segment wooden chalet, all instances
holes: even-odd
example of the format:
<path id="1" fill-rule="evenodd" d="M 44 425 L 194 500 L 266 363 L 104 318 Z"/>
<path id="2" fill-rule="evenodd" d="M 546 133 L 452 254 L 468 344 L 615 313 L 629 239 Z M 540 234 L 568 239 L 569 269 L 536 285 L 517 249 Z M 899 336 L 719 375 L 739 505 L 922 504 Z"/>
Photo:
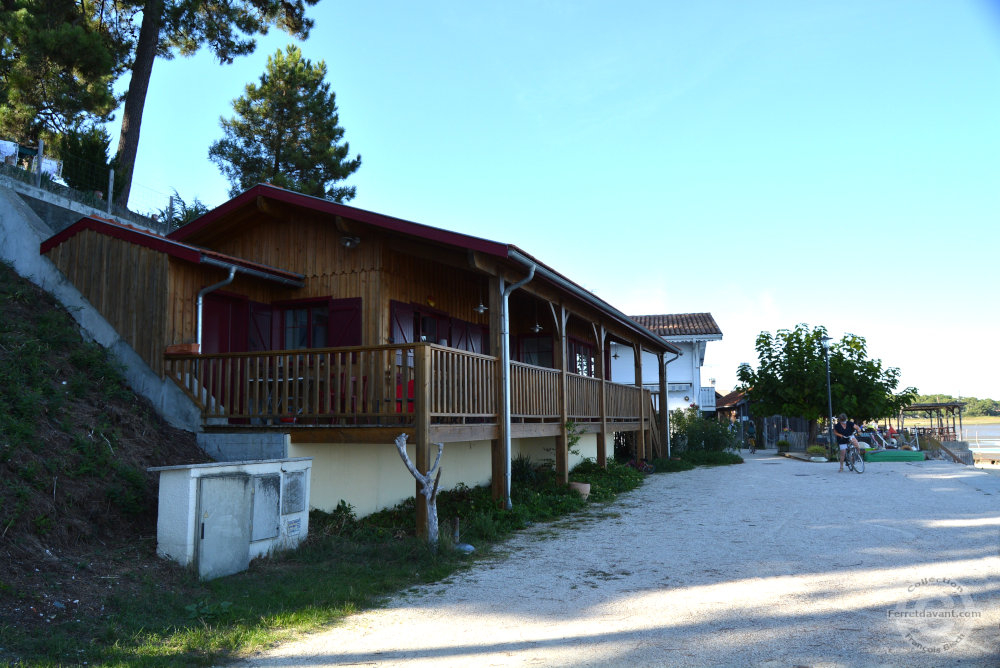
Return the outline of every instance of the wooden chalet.
<path id="1" fill-rule="evenodd" d="M 445 443 L 442 485 L 492 481 L 495 497 L 509 491 L 509 459 L 521 452 L 539 460 L 548 452 L 564 480 L 573 461 L 566 447 L 568 421 L 583 431 L 582 452 L 604 464 L 614 432 L 637 432 L 637 456 L 657 455 L 666 415 L 655 415 L 644 381 L 664 383 L 662 358 L 677 349 L 599 298 L 515 246 L 439 229 L 260 184 L 167 236 L 87 217 L 46 241 L 41 249 L 157 374 L 178 384 L 201 411 L 200 440 L 268 435 L 282 440 L 285 456 L 313 456 L 313 505 L 330 511 L 343 498 L 365 513 L 412 495 L 413 483 L 391 443 L 400 432 L 408 434 L 418 466 L 426 471 L 431 443 Z M 633 349 L 636 372 L 628 385 L 610 379 L 610 342 Z M 661 358 L 659 379 L 642 378 L 642 350 Z M 226 452 L 230 459 L 250 459 L 236 447 Z"/>

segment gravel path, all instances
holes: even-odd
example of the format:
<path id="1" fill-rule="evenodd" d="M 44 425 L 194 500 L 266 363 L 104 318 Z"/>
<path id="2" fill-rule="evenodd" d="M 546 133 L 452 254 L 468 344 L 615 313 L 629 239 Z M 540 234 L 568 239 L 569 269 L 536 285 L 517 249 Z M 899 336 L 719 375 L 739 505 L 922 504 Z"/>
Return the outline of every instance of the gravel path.
<path id="1" fill-rule="evenodd" d="M 353 616 L 341 624 L 253 657 L 240 665 L 258 667 L 349 665 L 409 666 L 812 666 L 1000 666 L 1000 475 L 944 462 L 871 463 L 863 475 L 837 472 L 837 464 L 808 463 L 760 452 L 742 465 L 650 476 L 642 487 L 609 505 L 595 505 L 586 516 L 533 527 L 505 543 L 501 553 L 442 583 L 417 588 L 389 601 L 385 607 Z"/>

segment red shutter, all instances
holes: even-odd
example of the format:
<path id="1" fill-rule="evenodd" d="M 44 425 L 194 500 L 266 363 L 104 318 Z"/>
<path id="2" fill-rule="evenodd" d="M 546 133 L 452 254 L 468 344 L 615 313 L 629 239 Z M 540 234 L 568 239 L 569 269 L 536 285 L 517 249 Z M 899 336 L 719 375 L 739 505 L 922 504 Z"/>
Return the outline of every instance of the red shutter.
<path id="1" fill-rule="evenodd" d="M 391 342 L 399 344 L 404 343 L 410 343 L 414 342 L 414 310 L 411 305 L 396 301 L 390 301 L 390 314 Z"/>
<path id="2" fill-rule="evenodd" d="M 270 305 L 255 302 L 251 302 L 249 306 L 250 320 L 248 350 L 252 352 L 272 350 L 272 326 L 273 310 Z"/>
<path id="3" fill-rule="evenodd" d="M 248 303 L 245 298 L 209 293 L 204 297 L 202 318 L 202 353 L 213 353 L 243 352 L 248 350 L 248 336 L 249 314 Z"/>
<path id="4" fill-rule="evenodd" d="M 329 325 L 328 346 L 334 347 L 359 346 L 363 344 L 362 337 L 362 298 L 348 298 L 331 300 Z"/>

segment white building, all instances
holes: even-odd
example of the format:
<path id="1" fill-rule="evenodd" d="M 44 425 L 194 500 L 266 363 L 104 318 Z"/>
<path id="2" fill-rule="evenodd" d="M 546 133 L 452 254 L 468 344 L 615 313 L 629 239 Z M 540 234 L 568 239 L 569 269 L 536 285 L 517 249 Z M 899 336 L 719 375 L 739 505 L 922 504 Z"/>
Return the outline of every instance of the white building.
<path id="1" fill-rule="evenodd" d="M 716 395 L 713 381 L 706 386 L 702 385 L 701 368 L 704 364 L 707 341 L 722 341 L 723 335 L 718 325 L 710 313 L 691 313 L 687 314 L 671 314 L 630 316 L 634 321 L 655 333 L 682 351 L 677 358 L 666 357 L 666 369 L 668 404 L 670 410 L 696 405 L 704 412 L 713 412 L 716 407 Z M 615 382 L 630 383 L 635 381 L 635 363 L 631 347 L 611 343 L 611 377 Z M 644 353 L 642 357 L 641 375 L 643 386 L 655 391 L 659 390 L 656 356 Z"/>

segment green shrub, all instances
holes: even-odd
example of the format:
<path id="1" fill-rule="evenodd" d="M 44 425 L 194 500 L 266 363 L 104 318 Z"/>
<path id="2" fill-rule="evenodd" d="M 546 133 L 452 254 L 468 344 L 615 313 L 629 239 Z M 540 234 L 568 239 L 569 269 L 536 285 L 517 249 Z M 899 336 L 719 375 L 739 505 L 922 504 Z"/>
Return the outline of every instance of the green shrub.
<path id="1" fill-rule="evenodd" d="M 714 466 L 735 464 L 739 464 L 744 462 L 743 458 L 735 453 L 714 451 L 698 450 L 685 452 L 681 454 L 681 459 L 691 464 L 699 466 Z"/>
<path id="2" fill-rule="evenodd" d="M 608 460 L 606 469 L 600 468 L 593 459 L 588 458 L 579 463 L 570 473 L 571 481 L 591 483 L 591 488 L 589 500 L 597 502 L 609 501 L 615 498 L 619 493 L 631 490 L 641 485 L 643 476 L 640 472 L 633 468 L 614 460 Z"/>
<path id="3" fill-rule="evenodd" d="M 672 442 L 676 444 L 676 448 L 679 452 L 703 450 L 710 451 L 722 451 L 737 447 L 738 438 L 727 426 L 716 420 L 703 418 L 697 409 L 691 408 L 685 410 L 673 410 L 670 417 Z"/>
<path id="4" fill-rule="evenodd" d="M 537 481 L 538 476 L 535 465 L 527 455 L 519 453 L 517 457 L 513 458 L 511 462 L 511 480 L 512 486 L 531 485 Z"/>
<path id="5" fill-rule="evenodd" d="M 791 445 L 789 441 L 783 439 L 776 442 L 777 450 L 780 453 L 785 452 L 789 452 Z"/>
<path id="6" fill-rule="evenodd" d="M 656 473 L 664 473 L 679 472 L 694 469 L 695 465 L 685 460 L 674 458 L 657 458 L 652 461 Z"/>
<path id="7" fill-rule="evenodd" d="M 816 456 L 827 457 L 827 449 L 825 446 L 817 445 L 811 445 L 807 447 L 806 452 L 811 455 Z"/>

